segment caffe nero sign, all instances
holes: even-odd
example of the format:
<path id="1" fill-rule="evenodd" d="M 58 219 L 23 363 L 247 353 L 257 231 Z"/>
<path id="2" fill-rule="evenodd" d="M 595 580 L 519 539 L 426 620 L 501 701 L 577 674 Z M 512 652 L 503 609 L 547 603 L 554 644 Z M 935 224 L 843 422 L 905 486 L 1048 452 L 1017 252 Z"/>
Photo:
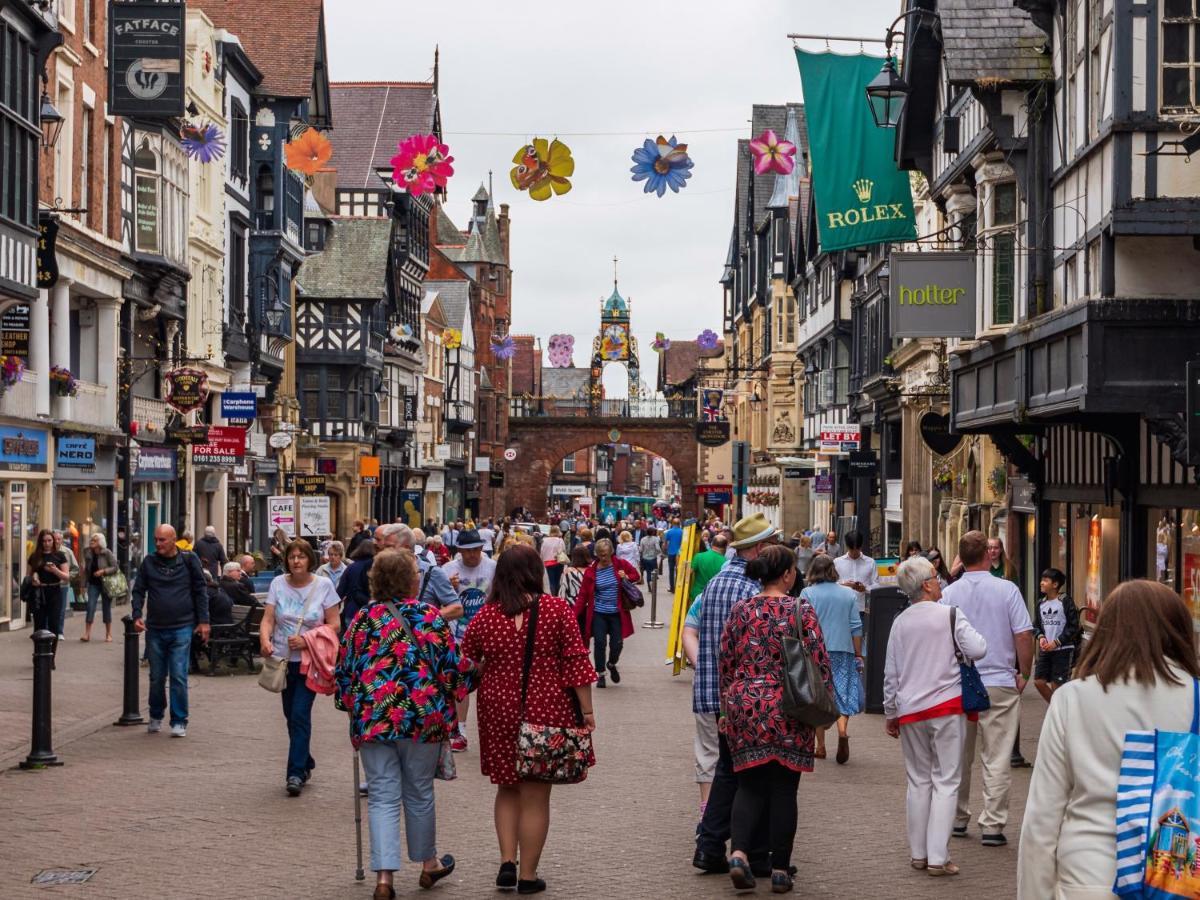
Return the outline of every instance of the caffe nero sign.
<path id="1" fill-rule="evenodd" d="M 893 338 L 943 337 L 972 338 L 976 333 L 977 298 L 974 254 L 962 252 L 894 253 L 890 258 L 889 301 L 890 327 Z"/>
<path id="2" fill-rule="evenodd" d="M 109 114 L 153 118 L 179 117 L 184 114 L 183 64 L 185 47 L 185 22 L 186 6 L 184 0 L 112 0 L 109 16 Z"/>

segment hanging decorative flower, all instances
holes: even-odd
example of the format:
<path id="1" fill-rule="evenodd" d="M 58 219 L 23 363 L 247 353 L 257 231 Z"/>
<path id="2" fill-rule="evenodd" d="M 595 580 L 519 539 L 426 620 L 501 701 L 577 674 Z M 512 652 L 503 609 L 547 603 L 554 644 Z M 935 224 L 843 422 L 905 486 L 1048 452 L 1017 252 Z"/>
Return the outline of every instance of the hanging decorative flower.
<path id="1" fill-rule="evenodd" d="M 754 172 L 759 175 L 771 172 L 787 175 L 794 171 L 796 148 L 795 144 L 785 140 L 780 140 L 773 130 L 767 129 L 756 139 L 749 141 L 749 147 L 754 159 Z"/>
<path id="2" fill-rule="evenodd" d="M 948 462 L 939 462 L 933 467 L 932 474 L 932 481 L 935 488 L 940 491 L 947 491 L 952 487 L 954 478 L 952 469 Z"/>
<path id="3" fill-rule="evenodd" d="M 403 340 L 410 339 L 413 335 L 413 329 L 408 323 L 401 323 L 392 327 L 389 332 L 389 337 L 394 343 L 398 343 Z"/>
<path id="4" fill-rule="evenodd" d="M 24 361 L 20 356 L 10 355 L 0 355 L 0 395 L 22 380 L 25 367 Z"/>
<path id="5" fill-rule="evenodd" d="M 528 192 L 532 199 L 539 201 L 547 200 L 553 195 L 561 195 L 570 191 L 572 186 L 569 179 L 574 173 L 575 164 L 569 147 L 557 139 L 549 142 L 543 138 L 535 138 L 532 142 L 518 150 L 512 160 L 516 165 L 510 171 L 510 178 L 515 189 Z"/>
<path id="6" fill-rule="evenodd" d="M 455 158 L 449 155 L 449 148 L 433 134 L 412 135 L 398 144 L 398 153 L 389 161 L 393 167 L 393 178 L 397 184 L 403 183 L 412 196 L 420 196 L 446 186 L 448 178 L 455 174 L 451 164 Z"/>
<path id="7" fill-rule="evenodd" d="M 285 144 L 285 157 L 288 168 L 311 178 L 329 162 L 333 154 L 332 144 L 323 134 L 314 128 L 309 127 L 296 139 Z"/>
<path id="8" fill-rule="evenodd" d="M 449 350 L 457 349 L 462 346 L 462 333 L 460 329 L 452 328 L 448 328 L 444 330 L 442 337 L 445 348 Z"/>
<path id="9" fill-rule="evenodd" d="M 58 366 L 52 366 L 49 371 L 50 383 L 52 389 L 57 396 L 66 397 L 76 396 L 78 389 L 78 382 L 69 369 Z"/>
<path id="10" fill-rule="evenodd" d="M 671 345 L 671 341 L 661 332 L 656 332 L 655 338 L 651 345 L 652 348 L 657 352 L 662 352 L 668 349 Z"/>
<path id="11" fill-rule="evenodd" d="M 197 125 L 186 123 L 180 129 L 182 147 L 188 156 L 205 164 L 221 159 L 225 153 L 226 145 L 225 137 L 217 125 L 210 123 L 204 123 Z"/>
<path id="12" fill-rule="evenodd" d="M 710 329 L 706 329 L 697 336 L 696 343 L 701 350 L 709 351 L 716 349 L 719 339 L 717 334 Z"/>
<path id="13" fill-rule="evenodd" d="M 491 340 L 492 355 L 496 360 L 505 361 L 510 359 L 516 354 L 516 346 L 515 341 L 511 335 L 504 335 L 503 337 L 493 336 Z"/>
<path id="14" fill-rule="evenodd" d="M 569 334 L 555 334 L 550 337 L 548 344 L 548 357 L 552 366 L 562 368 L 571 367 L 573 360 L 574 336 Z"/>
<path id="15" fill-rule="evenodd" d="M 646 181 L 644 193 L 656 192 L 661 199 L 668 187 L 675 193 L 685 187 L 694 165 L 687 152 L 688 145 L 679 143 L 675 136 L 668 140 L 660 134 L 656 141 L 647 138 L 641 146 L 633 151 L 632 158 L 635 164 L 631 169 L 633 182 Z"/>

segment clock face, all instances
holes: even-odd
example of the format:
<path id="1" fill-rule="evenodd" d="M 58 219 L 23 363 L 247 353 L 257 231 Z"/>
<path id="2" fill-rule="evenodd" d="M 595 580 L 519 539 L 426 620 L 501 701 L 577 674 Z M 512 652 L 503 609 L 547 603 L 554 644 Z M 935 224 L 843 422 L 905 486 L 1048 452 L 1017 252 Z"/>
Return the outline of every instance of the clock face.
<path id="1" fill-rule="evenodd" d="M 608 437 L 610 441 L 614 443 L 619 442 L 620 437 L 621 433 L 618 429 L 614 428 L 608 432 Z"/>
<path id="2" fill-rule="evenodd" d="M 629 359 L 629 339 L 628 326 L 621 324 L 610 324 L 604 328 L 601 334 L 601 357 L 608 361 L 623 361 Z"/>

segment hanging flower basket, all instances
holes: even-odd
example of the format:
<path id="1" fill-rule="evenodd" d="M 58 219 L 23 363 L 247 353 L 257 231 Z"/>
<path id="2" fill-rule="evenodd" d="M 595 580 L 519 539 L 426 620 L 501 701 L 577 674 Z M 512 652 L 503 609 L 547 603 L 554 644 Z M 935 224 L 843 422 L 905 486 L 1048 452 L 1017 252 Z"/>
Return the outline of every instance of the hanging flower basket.
<path id="1" fill-rule="evenodd" d="M 987 478 L 988 485 L 994 496 L 1000 497 L 1005 493 L 1007 481 L 1007 473 L 1003 466 L 997 466 L 992 469 Z"/>
<path id="2" fill-rule="evenodd" d="M 13 355 L 0 355 L 0 397 L 10 388 L 22 380 L 25 367 L 24 361 L 21 357 Z"/>
<path id="3" fill-rule="evenodd" d="M 954 479 L 952 469 L 948 463 L 937 463 L 933 469 L 932 479 L 935 489 L 942 491 L 947 491 L 951 489 Z"/>
<path id="4" fill-rule="evenodd" d="M 78 392 L 78 382 L 68 368 L 53 366 L 50 370 L 50 386 L 52 391 L 56 396 L 65 397 L 75 397 Z"/>

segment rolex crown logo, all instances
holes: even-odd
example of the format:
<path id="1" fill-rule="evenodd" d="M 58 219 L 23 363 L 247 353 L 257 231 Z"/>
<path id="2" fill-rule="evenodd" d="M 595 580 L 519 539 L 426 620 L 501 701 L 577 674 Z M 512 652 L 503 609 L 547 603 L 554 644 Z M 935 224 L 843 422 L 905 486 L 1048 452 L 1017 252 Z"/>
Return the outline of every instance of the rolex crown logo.
<path id="1" fill-rule="evenodd" d="M 856 195 L 860 202 L 865 204 L 870 202 L 873 190 L 873 181 L 865 178 L 860 178 L 853 183 L 852 187 Z"/>

